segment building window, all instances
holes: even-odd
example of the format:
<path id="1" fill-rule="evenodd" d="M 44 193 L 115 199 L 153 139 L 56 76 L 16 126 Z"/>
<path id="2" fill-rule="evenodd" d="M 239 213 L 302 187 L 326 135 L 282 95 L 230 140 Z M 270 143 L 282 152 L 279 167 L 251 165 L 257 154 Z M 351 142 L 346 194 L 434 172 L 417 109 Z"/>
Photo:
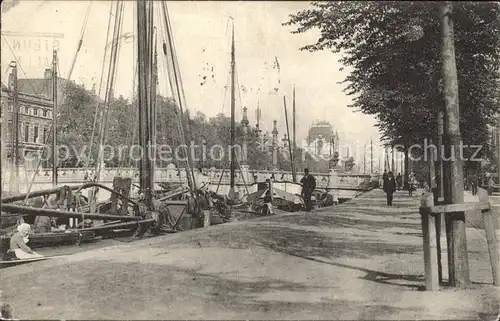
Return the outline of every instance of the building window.
<path id="1" fill-rule="evenodd" d="M 47 138 L 48 128 L 44 128 L 43 131 L 43 141 L 44 143 L 47 142 L 48 136 Z"/>
<path id="2" fill-rule="evenodd" d="M 9 102 L 8 105 L 8 110 L 11 111 L 13 110 L 13 104 Z"/>
<path id="3" fill-rule="evenodd" d="M 34 116 L 38 116 L 38 109 L 36 108 L 33 109 L 33 114 Z"/>
<path id="4" fill-rule="evenodd" d="M 24 140 L 25 142 L 29 142 L 29 125 L 27 122 L 24 127 Z"/>
<path id="5" fill-rule="evenodd" d="M 48 111 L 47 110 L 43 110 L 43 117 L 47 117 L 48 113 Z"/>
<path id="6" fill-rule="evenodd" d="M 25 106 L 25 112 L 28 116 L 30 113 L 30 108 L 27 106 Z"/>
<path id="7" fill-rule="evenodd" d="M 38 136 L 39 132 L 39 128 L 38 126 L 34 126 L 34 131 L 33 142 L 36 143 L 37 143 Z"/>

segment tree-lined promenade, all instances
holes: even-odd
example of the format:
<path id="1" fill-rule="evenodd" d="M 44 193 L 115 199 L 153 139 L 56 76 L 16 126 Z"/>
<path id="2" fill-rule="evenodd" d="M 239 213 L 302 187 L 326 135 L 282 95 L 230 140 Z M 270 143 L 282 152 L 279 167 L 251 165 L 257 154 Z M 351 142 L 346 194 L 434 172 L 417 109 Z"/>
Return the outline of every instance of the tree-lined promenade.
<path id="1" fill-rule="evenodd" d="M 401 151 L 408 153 L 408 147 L 430 139 L 437 145 L 439 112 L 443 110 L 445 102 L 442 68 L 442 40 L 440 22 L 440 2 L 411 2 L 385 1 L 381 2 L 316 2 L 311 8 L 292 15 L 286 25 L 296 27 L 296 32 L 301 33 L 316 29 L 320 30 L 321 36 L 315 44 L 306 45 L 301 49 L 310 51 L 327 50 L 342 54 L 341 64 L 353 70 L 345 80 L 347 94 L 353 96 L 353 108 L 375 116 L 387 146 L 398 145 Z M 499 107 L 500 53 L 498 46 L 500 39 L 500 5 L 496 2 L 454 2 L 451 14 L 453 18 L 455 53 L 460 109 L 459 125 L 464 145 L 483 145 L 479 155 L 495 164 L 497 157 L 491 148 L 491 127 L 497 124 L 496 115 Z M 466 163 L 466 168 L 479 170 L 477 162 Z M 417 156 L 423 151 L 414 149 L 413 153 Z"/>
<path id="2" fill-rule="evenodd" d="M 468 145 L 479 145 L 485 147 L 481 154 L 485 158 L 494 159 L 488 148 L 491 138 L 489 125 L 497 125 L 496 117 L 499 109 L 500 55 L 498 48 L 500 36 L 500 4 L 496 2 L 388 2 L 313 2 L 313 9 L 305 10 L 291 16 L 286 24 L 298 27 L 295 32 L 300 33 L 313 29 L 320 29 L 322 35 L 317 42 L 301 49 L 313 51 L 328 49 L 343 53 L 342 64 L 354 69 L 347 78 L 347 94 L 354 96 L 354 107 L 365 113 L 375 115 L 387 146 L 402 145 L 406 155 L 411 152 L 408 147 L 424 139 L 433 140 L 445 146 L 443 155 L 449 157 L 446 161 L 442 158 L 426 162 L 428 182 L 436 196 L 436 203 L 459 204 L 464 203 L 464 171 L 469 170 L 479 173 L 481 169 L 478 162 L 463 162 L 458 147 L 463 141 Z M 449 284 L 456 286 L 467 286 L 470 282 L 469 264 L 465 226 L 465 212 L 458 210 L 445 214 L 449 267 Z M 440 233 L 441 214 L 437 214 L 436 223 L 436 233 Z M 405 157 L 405 175 L 409 174 L 409 157 Z M 496 154 L 496 161 L 500 163 L 500 148 Z"/>

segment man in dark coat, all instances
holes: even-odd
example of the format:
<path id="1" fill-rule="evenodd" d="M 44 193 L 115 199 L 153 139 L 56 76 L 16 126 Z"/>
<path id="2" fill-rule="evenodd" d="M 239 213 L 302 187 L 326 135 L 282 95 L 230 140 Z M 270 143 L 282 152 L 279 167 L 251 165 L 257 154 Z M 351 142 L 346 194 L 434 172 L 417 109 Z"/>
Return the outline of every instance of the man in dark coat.
<path id="1" fill-rule="evenodd" d="M 468 179 L 471 187 L 472 195 L 476 195 L 477 194 L 478 186 L 479 181 L 477 176 L 474 174 L 468 177 L 470 178 Z"/>
<path id="2" fill-rule="evenodd" d="M 393 195 L 397 188 L 396 186 L 396 182 L 394 176 L 392 172 L 388 172 L 387 178 L 384 182 L 384 184 L 383 189 L 386 194 L 387 198 L 387 205 L 392 207 Z"/>
<path id="3" fill-rule="evenodd" d="M 302 196 L 304 199 L 306 207 L 306 211 L 311 211 L 312 209 L 312 199 L 311 201 L 312 194 L 316 187 L 316 182 L 313 176 L 309 174 L 309 172 L 308 168 L 305 168 L 304 171 L 305 176 L 301 179 L 300 183 L 302 184 Z"/>

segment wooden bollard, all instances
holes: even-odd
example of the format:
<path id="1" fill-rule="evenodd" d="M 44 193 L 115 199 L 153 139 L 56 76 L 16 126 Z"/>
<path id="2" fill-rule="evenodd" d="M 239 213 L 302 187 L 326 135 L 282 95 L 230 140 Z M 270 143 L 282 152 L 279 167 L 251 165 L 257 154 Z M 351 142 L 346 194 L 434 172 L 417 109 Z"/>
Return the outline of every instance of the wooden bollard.
<path id="1" fill-rule="evenodd" d="M 203 226 L 206 227 L 212 226 L 211 225 L 211 211 L 210 209 L 206 209 L 203 211 L 204 215 L 204 222 Z"/>
<path id="2" fill-rule="evenodd" d="M 438 256 L 437 251 L 436 226 L 435 222 L 436 218 L 431 212 L 431 207 L 434 206 L 434 197 L 432 193 L 425 193 L 422 197 L 420 211 L 422 223 L 423 241 L 424 262 L 425 280 L 425 284 L 426 290 L 433 291 L 439 290 Z"/>
<path id="3" fill-rule="evenodd" d="M 499 240 L 497 237 L 495 232 L 496 224 L 491 208 L 487 210 L 482 210 L 482 213 L 485 231 L 490 259 L 492 269 L 493 279 L 493 284 L 496 286 L 500 286 L 500 259 L 499 248 L 500 250 Z M 484 203 L 488 202 L 488 193 L 485 189 L 479 188 L 478 192 L 479 203 L 485 202 Z"/>

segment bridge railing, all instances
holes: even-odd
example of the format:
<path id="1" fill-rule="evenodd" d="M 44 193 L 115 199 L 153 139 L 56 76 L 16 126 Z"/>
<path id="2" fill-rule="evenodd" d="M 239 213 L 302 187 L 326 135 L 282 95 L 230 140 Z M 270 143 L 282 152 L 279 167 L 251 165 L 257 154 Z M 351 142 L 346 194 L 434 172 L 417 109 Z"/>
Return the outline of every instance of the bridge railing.
<path id="1" fill-rule="evenodd" d="M 311 173 L 315 177 L 318 188 L 350 188 L 359 186 L 362 184 L 367 184 L 371 181 L 378 180 L 378 177 L 364 174 L 348 174 L 331 172 L 329 173 Z M 235 184 L 250 184 L 264 181 L 273 177 L 279 181 L 293 181 L 292 172 L 286 171 L 255 170 L 242 167 L 242 170 L 236 171 Z M 86 179 L 92 179 L 96 173 L 94 168 L 60 168 L 58 171 L 58 181 L 61 183 L 77 183 L 86 181 Z M 164 182 L 170 183 L 181 182 L 186 182 L 186 173 L 184 168 L 177 168 L 170 166 L 165 168 L 156 168 L 154 174 L 155 183 Z M 229 170 L 210 168 L 211 169 L 193 170 L 196 176 L 197 182 L 208 181 L 215 184 L 219 182 L 226 184 L 230 182 L 230 174 Z M 112 182 L 114 176 L 131 177 L 134 183 L 139 181 L 139 170 L 135 168 L 103 168 L 101 171 L 100 182 Z M 52 169 L 40 169 L 37 171 L 33 169 L 20 170 L 20 175 L 25 176 L 29 182 L 36 172 L 35 183 L 50 183 L 52 179 Z M 3 183 L 8 182 L 10 177 L 4 169 L 3 174 Z M 297 180 L 300 181 L 304 174 L 302 173 L 297 173 Z"/>

